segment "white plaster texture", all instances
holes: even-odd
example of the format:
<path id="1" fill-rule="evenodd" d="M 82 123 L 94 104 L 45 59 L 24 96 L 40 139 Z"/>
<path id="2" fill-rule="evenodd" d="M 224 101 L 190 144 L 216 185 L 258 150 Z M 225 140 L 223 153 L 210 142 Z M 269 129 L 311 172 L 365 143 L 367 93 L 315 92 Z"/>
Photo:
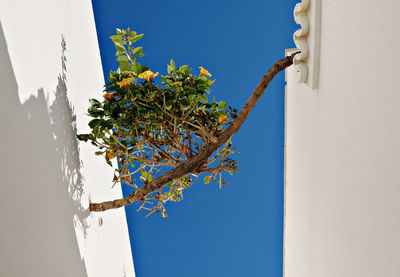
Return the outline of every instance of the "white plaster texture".
<path id="1" fill-rule="evenodd" d="M 321 1 L 321 45 L 319 89 L 313 90 L 303 83 L 298 83 L 298 73 L 293 66 L 286 71 L 287 86 L 286 91 L 285 186 L 284 269 L 284 277 L 369 277 L 376 276 L 395 277 L 400 276 L 399 250 L 400 244 L 400 87 L 399 79 L 400 51 L 399 23 L 400 1 L 384 0 L 378 2 L 357 0 L 353 1 Z"/>
<path id="2" fill-rule="evenodd" d="M 89 132 L 87 124 L 90 118 L 85 114 L 89 105 L 88 98 L 94 97 L 101 98 L 104 81 L 91 1 L 87 0 L 24 0 L 12 1 L 0 0 L 0 115 L 2 119 L 0 141 L 2 157 L 0 164 L 0 218 L 1 222 L 0 249 L 0 276 L 91 276 L 95 277 L 124 276 L 135 276 L 128 231 L 124 209 L 92 214 L 88 212 L 89 198 L 93 201 L 102 201 L 122 197 L 121 187 L 117 186 L 111 190 L 113 171 L 101 157 L 94 156 L 95 149 L 87 143 L 77 142 L 75 134 Z"/>

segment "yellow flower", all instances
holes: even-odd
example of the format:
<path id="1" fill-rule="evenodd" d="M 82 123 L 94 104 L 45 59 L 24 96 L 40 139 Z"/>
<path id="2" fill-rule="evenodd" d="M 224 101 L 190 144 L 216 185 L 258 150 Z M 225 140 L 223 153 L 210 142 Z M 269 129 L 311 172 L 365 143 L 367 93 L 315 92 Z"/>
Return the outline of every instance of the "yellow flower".
<path id="1" fill-rule="evenodd" d="M 123 81 L 118 82 L 118 85 L 121 87 L 119 88 L 126 87 L 124 88 L 129 88 L 131 80 L 131 78 L 126 78 L 122 80 Z"/>
<path id="2" fill-rule="evenodd" d="M 159 74 L 158 72 L 154 73 L 152 71 L 148 70 L 138 75 L 138 79 L 139 78 L 146 80 L 148 83 L 152 83 L 153 79 Z"/>
<path id="3" fill-rule="evenodd" d="M 228 120 L 228 118 L 224 115 L 220 115 L 218 119 L 219 124 L 220 123 L 224 123 L 223 122 Z"/>
<path id="4" fill-rule="evenodd" d="M 177 85 L 176 86 L 183 84 L 181 82 L 177 81 L 173 83 L 175 84 L 173 85 Z"/>
<path id="5" fill-rule="evenodd" d="M 115 93 L 113 92 L 111 93 L 107 93 L 103 95 L 103 97 L 111 101 L 115 96 Z"/>
<path id="6" fill-rule="evenodd" d="M 199 67 L 201 71 L 200 72 L 199 78 L 203 76 L 207 76 L 211 77 L 212 76 L 207 70 L 200 66 L 201 67 Z"/>
<path id="7" fill-rule="evenodd" d="M 115 158 L 116 156 L 117 155 L 113 152 L 107 152 L 105 156 L 106 158 L 111 159 Z"/>
<path id="8" fill-rule="evenodd" d="M 129 75 L 137 76 L 138 75 L 134 72 L 128 71 L 123 71 L 122 74 Z"/>

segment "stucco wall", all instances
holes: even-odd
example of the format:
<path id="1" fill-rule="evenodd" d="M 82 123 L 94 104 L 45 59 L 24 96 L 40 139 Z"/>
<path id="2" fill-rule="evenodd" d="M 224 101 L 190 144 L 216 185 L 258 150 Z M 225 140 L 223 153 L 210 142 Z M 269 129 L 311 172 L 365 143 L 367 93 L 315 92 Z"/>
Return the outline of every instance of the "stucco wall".
<path id="1" fill-rule="evenodd" d="M 399 250 L 400 244 L 400 87 L 399 79 L 400 49 L 399 25 L 400 2 L 392 0 L 374 1 L 354 1 L 339 0 L 335 1 L 322 1 L 321 22 L 321 48 L 319 89 L 313 90 L 303 83 L 297 83 L 298 75 L 294 66 L 287 70 L 286 107 L 286 145 L 284 261 L 285 277 L 331 277 L 380 276 L 391 277 L 400 276 Z"/>
<path id="2" fill-rule="evenodd" d="M 91 215 L 88 211 L 89 200 L 99 201 L 122 197 L 120 186 L 111 190 L 112 169 L 101 158 L 93 156 L 94 150 L 91 145 L 77 142 L 75 135 L 76 129 L 81 133 L 88 132 L 86 111 L 89 97 L 101 97 L 104 83 L 91 3 L 89 0 L 58 0 L 12 1 L 0 0 L 0 108 L 1 128 L 0 143 L 1 147 L 0 176 L 0 276 L 106 276 L 135 276 L 124 209 Z"/>

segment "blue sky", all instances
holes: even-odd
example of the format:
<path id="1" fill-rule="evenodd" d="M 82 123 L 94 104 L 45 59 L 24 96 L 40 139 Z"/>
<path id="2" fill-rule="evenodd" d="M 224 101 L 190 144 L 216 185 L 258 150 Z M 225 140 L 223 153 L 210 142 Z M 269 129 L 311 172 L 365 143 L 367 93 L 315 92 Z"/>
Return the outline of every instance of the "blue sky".
<path id="1" fill-rule="evenodd" d="M 126 212 L 136 273 L 136 277 L 171 276 L 177 277 L 216 276 L 282 276 L 283 214 L 284 83 L 284 73 L 280 73 L 270 86 L 237 135 L 232 138 L 233 145 L 242 152 L 234 157 L 239 163 L 239 173 L 225 178 L 231 183 L 220 190 L 215 182 L 205 185 L 201 180 L 185 193 L 183 202 L 167 205 L 168 218 L 164 219 L 157 215 L 146 218 L 143 212 L 136 213 L 137 205 L 126 206 Z M 216 81 L 212 91 L 217 100 L 226 100 L 231 107 L 241 108 L 269 67 L 284 56 L 284 49 L 295 47 L 291 36 L 297 27 L 293 19 L 293 8 L 298 1 L 274 1 L 270 0 L 226 1 L 161 1 L 95 0 L 93 5 L 104 73 L 117 68 L 113 43 L 108 37 L 114 34 L 116 28 L 130 28 L 145 35 L 139 43 L 143 48 L 144 57 L 138 61 L 165 75 L 167 65 L 172 57 L 178 65 L 187 64 L 194 69 L 193 73 L 198 74 L 198 66 L 205 67 Z"/>

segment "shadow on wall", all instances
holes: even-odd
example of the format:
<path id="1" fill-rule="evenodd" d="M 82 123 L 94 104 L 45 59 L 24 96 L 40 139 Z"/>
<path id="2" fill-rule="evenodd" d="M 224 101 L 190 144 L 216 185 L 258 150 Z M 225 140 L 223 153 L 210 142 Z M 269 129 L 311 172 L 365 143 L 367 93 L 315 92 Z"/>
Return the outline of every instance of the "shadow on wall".
<path id="1" fill-rule="evenodd" d="M 22 105 L 19 100 L 18 89 L 2 27 L 0 21 L 0 114 L 2 121 L 0 140 L 1 149 L 0 174 L 0 218 L 1 222 L 0 249 L 0 276 L 87 276 L 84 262 L 80 255 L 74 228 L 74 223 L 86 234 L 87 225 L 85 219 L 89 213 L 81 207 L 80 200 L 83 194 L 83 178 L 80 173 L 80 162 L 77 142 L 75 138 L 74 115 L 67 98 L 66 75 L 65 40 L 62 41 L 62 72 L 58 78 L 54 102 L 50 105 L 49 112 L 43 89 L 39 89 L 37 97 L 32 96 Z"/>
<path id="2" fill-rule="evenodd" d="M 89 226 L 86 220 L 90 214 L 89 210 L 82 207 L 81 200 L 84 194 L 83 182 L 84 180 L 80 171 L 81 165 L 81 161 L 79 155 L 78 141 L 76 135 L 77 131 L 76 126 L 76 116 L 70 103 L 67 96 L 66 77 L 67 70 L 66 65 L 67 60 L 65 55 L 66 49 L 66 43 L 64 37 L 62 37 L 61 45 L 62 47 L 62 54 L 61 58 L 62 66 L 62 72 L 58 77 L 58 83 L 55 94 L 55 99 L 49 108 L 51 123 L 51 128 L 56 146 L 56 150 L 63 175 L 63 182 L 68 189 L 69 195 L 74 206 L 74 226 L 86 237 Z"/>

